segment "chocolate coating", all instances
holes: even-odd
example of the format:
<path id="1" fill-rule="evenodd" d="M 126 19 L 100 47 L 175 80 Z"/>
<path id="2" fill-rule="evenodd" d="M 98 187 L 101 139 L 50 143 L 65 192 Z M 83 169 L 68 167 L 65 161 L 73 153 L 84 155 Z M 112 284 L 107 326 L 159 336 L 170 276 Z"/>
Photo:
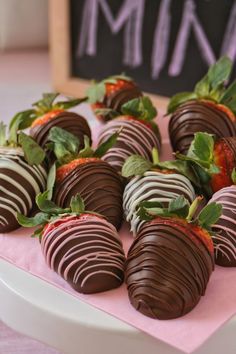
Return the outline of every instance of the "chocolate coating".
<path id="1" fill-rule="evenodd" d="M 65 111 L 58 114 L 47 122 L 41 125 L 36 125 L 30 129 L 30 134 L 43 149 L 48 142 L 48 135 L 51 128 L 55 126 L 62 128 L 78 137 L 80 141 L 80 148 L 84 147 L 84 135 L 86 135 L 91 139 L 91 132 L 88 124 L 85 118 L 77 114 L 72 112 Z"/>
<path id="2" fill-rule="evenodd" d="M 214 262 L 213 255 L 200 240 L 194 230 L 190 230 L 189 225 L 181 226 L 180 222 L 173 219 L 158 218 L 150 222 L 145 223 L 141 228 L 129 251 L 127 261 L 126 272 L 125 276 L 130 300 L 135 309 L 149 317 L 160 319 L 173 319 L 184 315 L 193 309 L 197 304 L 204 293 L 210 276 L 214 268 Z"/>
<path id="3" fill-rule="evenodd" d="M 3 233 L 13 231 L 19 227 L 16 217 L 17 212 L 18 212 L 28 217 L 34 206 L 34 201 L 37 194 L 44 191 L 46 187 L 46 181 L 47 175 L 43 165 L 36 166 L 36 165 L 31 166 L 25 161 L 23 151 L 19 148 L 15 149 L 5 147 L 7 148 L 0 148 L 0 232 Z"/>
<path id="4" fill-rule="evenodd" d="M 102 218 L 92 215 L 85 214 L 75 218 L 74 216 L 66 216 L 49 224 L 48 228 L 43 233 L 41 244 L 42 251 L 49 267 L 53 269 L 69 283 L 76 291 L 86 294 L 102 292 L 118 287 L 122 284 L 124 277 L 124 268 L 125 256 L 119 236 L 113 225 Z M 52 228 L 49 227 L 56 223 L 60 224 Z"/>
<path id="5" fill-rule="evenodd" d="M 121 109 L 122 105 L 131 100 L 142 96 L 142 92 L 136 84 L 131 85 L 133 86 L 122 88 L 119 90 L 117 90 L 111 94 L 107 96 L 105 96 L 104 102 L 105 106 L 112 109 L 117 111 L 117 112 L 121 113 Z"/>
<path id="6" fill-rule="evenodd" d="M 212 198 L 209 202 L 215 202 L 222 205 L 222 214 L 212 229 L 214 233 L 213 237 L 212 235 L 214 245 L 215 259 L 216 264 L 226 267 L 236 267 L 236 186 L 235 185 L 223 188 L 214 194 Z"/>
<path id="7" fill-rule="evenodd" d="M 172 147 L 174 151 L 178 151 L 182 153 L 187 153 L 189 147 L 194 137 L 194 133 L 201 131 L 202 132 L 206 132 L 210 134 L 215 134 L 216 138 L 236 136 L 236 124 L 232 122 L 228 116 L 225 112 L 221 111 L 214 107 L 209 105 L 203 101 L 188 101 L 177 108 L 176 110 L 172 115 L 169 122 L 169 134 Z"/>
<path id="8" fill-rule="evenodd" d="M 115 170 L 107 163 L 101 160 L 101 161 L 90 162 L 79 165 L 60 182 L 57 182 L 54 195 L 54 200 L 56 204 L 62 207 L 69 207 L 72 196 L 73 196 L 79 193 L 85 202 L 86 210 L 93 211 L 105 216 L 109 222 L 110 222 L 117 228 L 121 226 L 123 210 L 122 207 L 122 201 L 123 187 L 121 179 Z"/>
<path id="9" fill-rule="evenodd" d="M 149 160 L 152 160 L 152 150 L 155 146 L 160 152 L 161 146 L 161 138 L 158 129 L 156 133 L 149 127 L 143 123 L 135 119 L 131 119 L 127 116 L 123 116 L 115 119 L 107 123 L 101 133 L 99 137 L 99 144 L 103 142 L 116 132 L 122 127 L 122 130 L 115 144 L 104 156 L 103 159 L 113 166 L 117 171 L 121 171 L 123 165 L 126 159 L 130 156 L 134 154 L 138 154 L 144 157 Z"/>
<path id="10" fill-rule="evenodd" d="M 123 196 L 123 208 L 126 219 L 131 225 L 131 232 L 136 236 L 138 230 L 144 222 L 139 217 L 137 214 L 139 203 L 146 200 L 163 203 L 164 207 L 168 207 L 170 201 L 179 196 L 183 195 L 189 202 L 191 204 L 195 198 L 195 192 L 189 180 L 183 175 L 175 173 L 171 173 L 165 174 L 158 171 L 147 171 L 141 176 L 136 176 L 129 181 L 125 188 Z"/>

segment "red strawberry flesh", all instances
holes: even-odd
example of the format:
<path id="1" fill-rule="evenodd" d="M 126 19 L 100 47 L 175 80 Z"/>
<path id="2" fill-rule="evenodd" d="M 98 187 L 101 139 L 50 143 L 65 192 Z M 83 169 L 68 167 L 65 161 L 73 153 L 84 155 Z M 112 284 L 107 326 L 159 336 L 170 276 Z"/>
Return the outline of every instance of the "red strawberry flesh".
<path id="1" fill-rule="evenodd" d="M 86 158 L 78 158 L 66 164 L 61 166 L 57 169 L 56 178 L 57 182 L 59 182 L 61 181 L 68 175 L 79 165 L 89 163 L 95 163 L 98 161 L 100 161 L 100 158 L 90 157 Z"/>

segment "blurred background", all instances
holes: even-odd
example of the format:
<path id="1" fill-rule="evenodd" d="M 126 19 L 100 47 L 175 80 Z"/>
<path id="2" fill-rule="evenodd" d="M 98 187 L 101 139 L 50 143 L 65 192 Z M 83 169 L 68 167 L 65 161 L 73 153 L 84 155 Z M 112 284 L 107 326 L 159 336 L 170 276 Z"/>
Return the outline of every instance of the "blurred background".
<path id="1" fill-rule="evenodd" d="M 31 49 L 40 48 L 46 50 L 48 46 L 48 0 L 0 0 L 0 50 L 2 53 L 7 50 L 26 49 Z"/>
<path id="2" fill-rule="evenodd" d="M 48 52 L 48 0 L 0 0 L 0 119 L 8 122 L 15 113 L 30 106 L 32 102 L 39 98 L 43 90 L 50 90 L 50 74 Z M 58 354 L 57 351 L 11 330 L 11 329 L 4 325 L 0 317 L 0 354 Z"/>

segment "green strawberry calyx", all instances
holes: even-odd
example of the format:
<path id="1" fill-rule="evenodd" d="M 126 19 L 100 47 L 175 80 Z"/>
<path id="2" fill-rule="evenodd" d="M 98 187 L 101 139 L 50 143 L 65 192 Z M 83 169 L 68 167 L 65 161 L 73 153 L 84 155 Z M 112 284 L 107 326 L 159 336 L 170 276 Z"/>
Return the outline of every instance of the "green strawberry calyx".
<path id="1" fill-rule="evenodd" d="M 80 141 L 78 137 L 61 128 L 57 127 L 51 127 L 49 134 L 47 148 L 53 151 L 56 156 L 58 165 L 63 165 L 72 161 L 79 158 L 84 158 L 95 157 L 100 158 L 115 144 L 120 133 L 122 129 L 116 132 L 112 135 L 104 142 L 98 146 L 94 151 L 90 144 L 90 140 L 88 136 L 84 136 L 84 149 L 79 150 L 80 145 Z"/>
<path id="2" fill-rule="evenodd" d="M 229 79 L 232 71 L 233 63 L 227 56 L 223 56 L 215 63 L 210 67 L 206 75 L 196 84 L 193 92 L 182 92 L 177 94 L 172 97 L 169 103 L 167 110 L 167 114 L 171 114 L 181 105 L 186 102 L 190 100 L 199 100 L 203 99 L 213 101 L 213 102 L 227 106 L 235 115 L 236 113 L 236 80 L 226 87 L 226 83 Z"/>
<path id="3" fill-rule="evenodd" d="M 57 100 L 60 94 L 58 93 L 44 93 L 42 98 L 36 102 L 32 104 L 32 108 L 24 111 L 18 112 L 12 119 L 9 126 L 11 140 L 15 140 L 16 134 L 17 136 L 18 131 L 23 130 L 31 126 L 34 121 L 38 118 L 51 111 L 56 110 L 66 110 L 76 106 L 83 102 L 87 101 L 87 97 L 79 98 L 69 98 L 63 101 Z"/>
<path id="4" fill-rule="evenodd" d="M 106 93 L 106 84 L 115 84 L 119 81 L 117 80 L 129 81 L 133 82 L 133 79 L 123 74 L 119 75 L 114 75 L 107 78 L 98 82 L 94 81 L 93 80 L 91 86 L 87 89 L 86 93 L 88 98 L 88 103 L 92 104 L 100 102 L 100 104 L 104 100 Z"/>
<path id="5" fill-rule="evenodd" d="M 86 211 L 85 209 L 85 205 L 83 200 L 79 194 L 77 194 L 71 198 L 70 206 L 67 208 L 60 208 L 51 200 L 50 196 L 50 192 L 48 190 L 42 193 L 41 193 L 36 196 L 36 203 L 40 211 L 36 215 L 32 217 L 27 217 L 17 212 L 17 219 L 20 225 L 24 227 L 33 227 L 40 226 L 33 233 L 32 237 L 37 237 L 41 240 L 44 228 L 47 224 L 58 219 L 71 215 L 72 216 L 79 216 L 82 214 L 91 214 L 101 216 L 101 215 L 94 212 Z"/>
<path id="6" fill-rule="evenodd" d="M 202 196 L 198 196 L 190 206 L 189 201 L 183 196 L 179 196 L 175 199 L 171 200 L 167 208 L 163 207 L 163 205 L 158 202 L 144 201 L 139 204 L 138 214 L 141 219 L 146 221 L 151 220 L 158 216 L 168 218 L 181 218 L 185 220 L 189 223 L 197 224 L 208 231 L 211 231 L 211 227 L 215 224 L 221 215 L 222 211 L 222 205 L 218 204 L 214 202 L 210 203 L 202 209 L 196 217 L 196 212 L 202 200 Z"/>
<path id="7" fill-rule="evenodd" d="M 153 122 L 153 120 L 157 115 L 157 110 L 148 96 L 143 96 L 141 97 L 135 98 L 123 104 L 121 108 L 121 112 L 116 111 L 112 109 L 106 108 L 101 108 L 95 109 L 95 114 L 98 115 L 109 116 L 110 120 L 111 119 L 124 115 L 130 116 L 143 121 L 149 122 L 151 125 L 153 124 L 157 125 Z"/>
<path id="8" fill-rule="evenodd" d="M 186 177 L 192 182 L 192 184 L 199 188 L 201 187 L 201 181 L 198 176 L 193 170 L 192 165 L 189 161 L 179 160 L 159 161 L 159 154 L 157 149 L 153 147 L 152 154 L 152 162 L 139 155 L 132 155 L 127 158 L 123 166 L 121 172 L 123 177 L 128 178 L 136 176 L 142 176 L 145 172 L 154 170 L 158 169 L 159 170 L 167 170 L 184 175 Z"/>
<path id="9" fill-rule="evenodd" d="M 22 132 L 19 133 L 15 135 L 13 140 L 12 136 L 9 132 L 9 136 L 7 139 L 7 132 L 6 134 L 7 126 L 2 122 L 0 122 L 0 145 L 1 147 L 5 147 L 14 148 L 21 147 L 23 151 L 25 160 L 26 160 L 29 165 L 38 165 L 42 163 L 45 158 L 45 153 L 43 149 L 35 142 L 33 138 L 29 136 Z"/>

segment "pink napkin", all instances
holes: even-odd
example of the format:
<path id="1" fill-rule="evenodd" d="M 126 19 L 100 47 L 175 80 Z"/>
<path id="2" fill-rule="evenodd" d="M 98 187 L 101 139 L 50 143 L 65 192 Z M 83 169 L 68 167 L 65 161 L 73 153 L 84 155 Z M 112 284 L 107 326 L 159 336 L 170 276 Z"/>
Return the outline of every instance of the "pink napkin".
<path id="1" fill-rule="evenodd" d="M 236 313 L 236 268 L 228 269 L 217 267 L 212 276 L 205 295 L 195 309 L 187 315 L 181 318 L 174 320 L 164 321 L 154 320 L 144 316 L 133 309 L 129 302 L 125 285 L 117 289 L 103 293 L 94 295 L 82 295 L 77 293 L 61 278 L 46 266 L 44 259 L 41 252 L 38 240 L 30 237 L 32 230 L 26 230 L 22 228 L 14 232 L 0 235 L 0 257 L 10 262 L 16 266 L 66 291 L 84 301 L 118 318 L 158 339 L 163 341 L 174 347 L 187 353 L 191 353 L 212 335 L 213 333 Z M 124 225 L 120 233 L 126 251 L 133 240 L 128 230 L 127 225 Z"/>
<path id="2" fill-rule="evenodd" d="M 76 293 L 64 280 L 46 266 L 44 259 L 41 252 L 38 240 L 29 237 L 33 230 L 20 229 L 9 234 L 0 234 L 0 257 L 12 263 L 16 266 L 66 291 L 84 301 L 118 318 L 160 340 L 165 342 L 174 347 L 187 353 L 191 353 L 207 340 L 213 333 L 236 313 L 236 268 L 232 269 L 217 267 L 210 279 L 205 296 L 201 300 L 197 306 L 192 312 L 181 318 L 174 320 L 165 321 L 153 320 L 139 313 L 130 305 L 125 285 L 115 290 L 95 295 L 84 295 Z M 163 140 L 163 147 L 161 157 L 162 160 L 171 159 L 171 150 L 167 136 L 168 118 L 163 118 L 159 114 L 158 122 L 161 129 Z M 120 233 L 126 252 L 132 241 L 132 237 L 129 232 L 127 225 L 124 225 Z M 94 139 L 102 125 L 97 123 L 93 130 Z"/>

